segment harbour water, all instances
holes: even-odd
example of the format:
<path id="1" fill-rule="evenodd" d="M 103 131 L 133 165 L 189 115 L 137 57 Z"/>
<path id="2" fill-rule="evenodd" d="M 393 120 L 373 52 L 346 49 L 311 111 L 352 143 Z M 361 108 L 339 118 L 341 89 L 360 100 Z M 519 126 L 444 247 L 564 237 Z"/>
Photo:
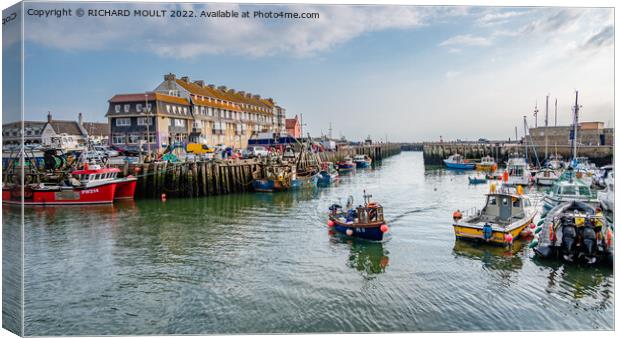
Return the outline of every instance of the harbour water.
<path id="1" fill-rule="evenodd" d="M 379 162 L 374 168 L 343 177 L 337 186 L 293 193 L 249 193 L 191 199 L 143 200 L 111 206 L 28 208 L 25 213 L 25 335 L 57 335 L 224 333 L 439 331 L 486 330 L 596 330 L 613 328 L 614 286 L 613 270 L 601 267 L 589 268 L 537 261 L 527 245 L 517 240 L 512 251 L 455 241 L 450 221 L 453 210 L 481 206 L 488 185 L 468 186 L 466 173 L 424 167 L 421 152 L 405 152 Z M 383 205 L 392 237 L 383 244 L 355 241 L 330 234 L 326 225 L 328 206 L 352 195 L 359 204 L 364 188 Z M 11 208 L 3 207 L 4 218 L 11 214 Z"/>

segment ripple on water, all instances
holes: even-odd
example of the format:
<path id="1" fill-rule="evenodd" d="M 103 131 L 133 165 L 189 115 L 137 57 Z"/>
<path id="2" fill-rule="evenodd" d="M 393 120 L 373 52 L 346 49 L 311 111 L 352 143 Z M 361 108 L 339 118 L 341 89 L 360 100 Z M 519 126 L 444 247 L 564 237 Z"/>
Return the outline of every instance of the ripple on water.
<path id="1" fill-rule="evenodd" d="M 26 335 L 57 335 L 312 332 L 366 332 L 389 331 L 531 330 L 612 329 L 614 276 L 612 270 L 575 267 L 535 260 L 526 243 L 516 242 L 513 252 L 455 241 L 451 224 L 452 211 L 480 206 L 488 187 L 467 185 L 467 173 L 423 168 L 421 153 L 404 153 L 384 161 L 372 170 L 363 170 L 342 179 L 341 184 L 323 189 L 277 194 L 238 194 L 187 200 L 145 200 L 103 207 L 34 208 L 26 216 Z M 328 234 L 326 213 L 330 203 L 343 202 L 351 194 L 359 204 L 364 188 L 384 205 L 392 239 L 382 243 L 358 241 Z"/>

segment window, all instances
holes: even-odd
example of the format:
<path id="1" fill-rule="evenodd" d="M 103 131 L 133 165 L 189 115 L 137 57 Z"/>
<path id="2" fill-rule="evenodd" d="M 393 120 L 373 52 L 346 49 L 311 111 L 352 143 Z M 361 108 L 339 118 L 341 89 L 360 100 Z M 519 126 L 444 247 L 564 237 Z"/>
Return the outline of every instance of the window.
<path id="1" fill-rule="evenodd" d="M 521 206 L 521 203 L 520 199 L 516 198 L 513 198 L 513 207 L 517 208 Z"/>
<path id="2" fill-rule="evenodd" d="M 139 142 L 140 138 L 141 135 L 137 134 L 130 134 L 128 137 L 128 143 L 131 144 L 135 144 Z"/>
<path id="3" fill-rule="evenodd" d="M 187 107 L 183 107 L 183 113 L 186 114 L 187 114 Z"/>
<path id="4" fill-rule="evenodd" d="M 508 198 L 504 198 L 506 197 L 502 198 L 502 204 L 504 205 L 508 205 Z"/>
<path id="5" fill-rule="evenodd" d="M 185 125 L 185 121 L 181 119 L 175 119 L 174 121 L 174 125 L 177 127 L 184 127 Z"/>
<path id="6" fill-rule="evenodd" d="M 167 103 L 166 108 L 167 113 L 170 113 L 171 111 L 171 109 L 170 104 L 169 106 Z"/>
<path id="7" fill-rule="evenodd" d="M 574 186 L 564 186 L 562 190 L 562 194 L 567 195 L 576 195 L 576 190 Z"/>
<path id="8" fill-rule="evenodd" d="M 116 126 L 131 126 L 131 119 L 129 118 L 117 118 L 115 122 Z"/>
<path id="9" fill-rule="evenodd" d="M 202 121 L 198 120 L 195 120 L 193 123 L 193 128 L 201 128 L 202 126 Z"/>
<path id="10" fill-rule="evenodd" d="M 490 195 L 488 204 L 491 205 L 497 205 L 497 201 L 495 196 L 491 196 Z"/>
<path id="11" fill-rule="evenodd" d="M 151 126 L 153 123 L 152 118 L 148 117 L 139 117 L 137 120 L 137 125 L 141 126 L 145 126 L 147 125 Z"/>
<path id="12" fill-rule="evenodd" d="M 142 112 L 142 104 L 136 104 L 136 111 L 138 112 Z"/>
<path id="13" fill-rule="evenodd" d="M 145 133 L 141 135 L 141 140 L 143 140 L 148 143 L 155 143 L 156 141 L 155 133 L 149 133 L 148 136 L 148 141 L 147 138 L 147 134 Z"/>
<path id="14" fill-rule="evenodd" d="M 125 104 L 124 107 L 124 112 L 127 113 L 130 111 L 130 104 Z"/>
<path id="15" fill-rule="evenodd" d="M 588 196 L 590 195 L 590 191 L 589 187 L 585 186 L 580 186 L 579 189 L 579 194 L 582 196 Z"/>
<path id="16" fill-rule="evenodd" d="M 151 111 L 152 105 L 151 103 L 147 103 L 146 105 L 146 109 L 145 110 L 149 112 Z"/>
<path id="17" fill-rule="evenodd" d="M 116 113 L 120 113 L 121 111 L 121 105 L 117 105 L 119 104 L 115 105 L 115 111 Z"/>

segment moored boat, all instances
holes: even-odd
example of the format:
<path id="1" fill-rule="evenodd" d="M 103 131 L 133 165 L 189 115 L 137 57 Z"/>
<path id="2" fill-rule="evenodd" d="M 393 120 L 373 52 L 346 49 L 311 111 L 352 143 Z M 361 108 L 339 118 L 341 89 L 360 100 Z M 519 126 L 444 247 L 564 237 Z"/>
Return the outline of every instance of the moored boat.
<path id="1" fill-rule="evenodd" d="M 353 159 L 353 161 L 356 165 L 357 168 L 366 168 L 370 167 L 372 160 L 369 156 L 365 155 L 355 155 Z"/>
<path id="2" fill-rule="evenodd" d="M 554 170 L 550 168 L 543 168 L 537 172 L 534 178 L 536 184 L 542 186 L 550 186 L 554 184 L 559 178 L 559 177 L 558 173 Z"/>
<path id="3" fill-rule="evenodd" d="M 470 184 L 483 184 L 487 182 L 487 178 L 484 176 L 478 176 L 470 177 L 468 176 L 469 185 Z"/>
<path id="4" fill-rule="evenodd" d="M 447 168 L 451 169 L 455 169 L 468 170 L 475 169 L 476 165 L 476 164 L 472 162 L 468 162 L 467 160 L 463 159 L 461 155 L 459 154 L 454 154 L 443 160 Z"/>
<path id="5" fill-rule="evenodd" d="M 598 193 L 598 198 L 602 208 L 607 211 L 612 212 L 614 211 L 614 174 L 613 170 L 608 173 L 606 180 L 605 186 L 606 186 L 605 190 Z"/>
<path id="6" fill-rule="evenodd" d="M 353 238 L 358 238 L 375 241 L 383 241 L 388 233 L 389 229 L 384 218 L 383 211 L 383 207 L 378 203 L 369 201 L 372 195 L 367 194 L 364 190 L 364 204 L 352 209 L 352 198 L 350 198 L 348 204 L 344 210 L 341 205 L 334 204 L 329 207 L 330 212 L 329 214 L 328 227 L 332 228 L 337 232 Z"/>
<path id="7" fill-rule="evenodd" d="M 590 188 L 590 185 L 577 178 L 573 170 L 569 168 L 564 173 L 545 194 L 543 198 L 543 205 L 545 210 L 549 210 L 553 208 L 557 205 L 564 202 L 578 201 L 594 205 L 598 205 L 597 193 Z"/>
<path id="8" fill-rule="evenodd" d="M 505 184 L 512 186 L 519 185 L 526 186 L 531 183 L 531 173 L 528 165 L 524 157 L 510 157 L 507 164 L 507 169 L 509 177 Z"/>
<path id="9" fill-rule="evenodd" d="M 285 191 L 297 188 L 300 182 L 297 179 L 296 166 L 293 164 L 274 164 L 265 166 L 253 173 L 252 188 L 258 192 L 274 192 Z"/>
<path id="10" fill-rule="evenodd" d="M 351 157 L 347 156 L 341 161 L 337 162 L 338 170 L 340 173 L 353 171 L 356 167 L 356 163 L 354 162 L 353 161 Z"/>
<path id="11" fill-rule="evenodd" d="M 506 186 L 502 186 L 496 191 L 494 183 L 486 197 L 486 202 L 484 207 L 480 210 L 471 210 L 468 215 L 463 215 L 459 210 L 453 214 L 453 228 L 457 239 L 465 239 L 485 242 L 491 244 L 503 245 L 512 243 L 532 221 L 537 212 L 535 207 L 531 203 L 530 199 L 524 195 L 520 186 L 515 191 Z"/>
<path id="12" fill-rule="evenodd" d="M 3 203 L 31 205 L 69 205 L 92 204 L 105 204 L 112 203 L 117 196 L 116 192 L 119 181 L 123 181 L 123 191 L 118 198 L 133 198 L 133 193 L 135 190 L 136 178 L 118 179 L 117 174 L 121 171 L 117 168 L 102 168 L 98 165 L 94 165 L 80 170 L 75 170 L 60 183 L 39 183 L 27 184 L 23 186 L 7 184 L 3 185 Z"/>
<path id="13" fill-rule="evenodd" d="M 549 211 L 546 217 L 539 222 L 539 226 L 535 231 L 537 235 L 530 245 L 538 257 L 549 259 L 558 259 L 568 262 L 583 261 L 588 264 L 604 261 L 608 259 L 613 260 L 613 227 L 608 224 L 599 209 L 589 204 L 577 201 L 572 201 L 559 204 Z"/>
<path id="14" fill-rule="evenodd" d="M 479 163 L 476 163 L 476 169 L 478 170 L 491 171 L 495 171 L 497 168 L 497 164 L 493 158 L 494 157 L 488 156 L 484 156 Z"/>
<path id="15" fill-rule="evenodd" d="M 339 176 L 338 172 L 335 168 L 334 163 L 330 162 L 322 162 L 321 165 L 321 172 L 320 170 L 317 184 L 320 186 L 327 186 L 339 180 Z"/>

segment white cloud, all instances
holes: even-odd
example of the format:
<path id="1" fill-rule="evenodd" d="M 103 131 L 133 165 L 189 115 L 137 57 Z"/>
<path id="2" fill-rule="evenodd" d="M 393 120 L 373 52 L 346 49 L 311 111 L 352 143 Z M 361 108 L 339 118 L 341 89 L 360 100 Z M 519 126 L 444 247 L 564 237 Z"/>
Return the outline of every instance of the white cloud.
<path id="1" fill-rule="evenodd" d="M 145 19 L 108 17 L 100 18 L 95 17 L 83 18 L 72 17 L 61 20 L 28 19 L 27 39 L 46 46 L 69 50 L 96 50 L 114 48 L 121 50 L 143 50 L 167 57 L 191 58 L 206 54 L 219 54 L 248 55 L 256 57 L 279 54 L 306 56 L 330 49 L 368 32 L 392 29 L 413 29 L 426 25 L 430 21 L 467 13 L 463 8 L 399 6 L 308 6 L 298 5 L 242 6 L 231 4 L 212 4 L 205 6 L 196 4 L 174 5 L 161 4 L 150 6 L 154 9 L 167 9 L 180 8 L 199 12 L 203 10 L 267 10 L 291 12 L 318 12 L 320 19 L 286 19 L 198 18 L 194 20 L 174 18 L 149 18 Z M 107 4 L 96 4 L 97 8 L 124 8 L 134 11 L 136 5 Z M 26 5 L 33 7 L 50 5 L 33 3 Z M 147 6 L 141 3 L 140 8 Z"/>
<path id="2" fill-rule="evenodd" d="M 492 42 L 490 38 L 478 36 L 474 36 L 470 34 L 460 35 L 454 36 L 440 43 L 439 46 L 445 47 L 454 46 L 488 46 L 492 44 Z"/>
<path id="3" fill-rule="evenodd" d="M 495 11 L 488 12 L 482 16 L 478 19 L 478 23 L 482 25 L 495 25 L 504 24 L 510 21 L 510 19 L 523 15 L 527 13 L 527 11 Z"/>

